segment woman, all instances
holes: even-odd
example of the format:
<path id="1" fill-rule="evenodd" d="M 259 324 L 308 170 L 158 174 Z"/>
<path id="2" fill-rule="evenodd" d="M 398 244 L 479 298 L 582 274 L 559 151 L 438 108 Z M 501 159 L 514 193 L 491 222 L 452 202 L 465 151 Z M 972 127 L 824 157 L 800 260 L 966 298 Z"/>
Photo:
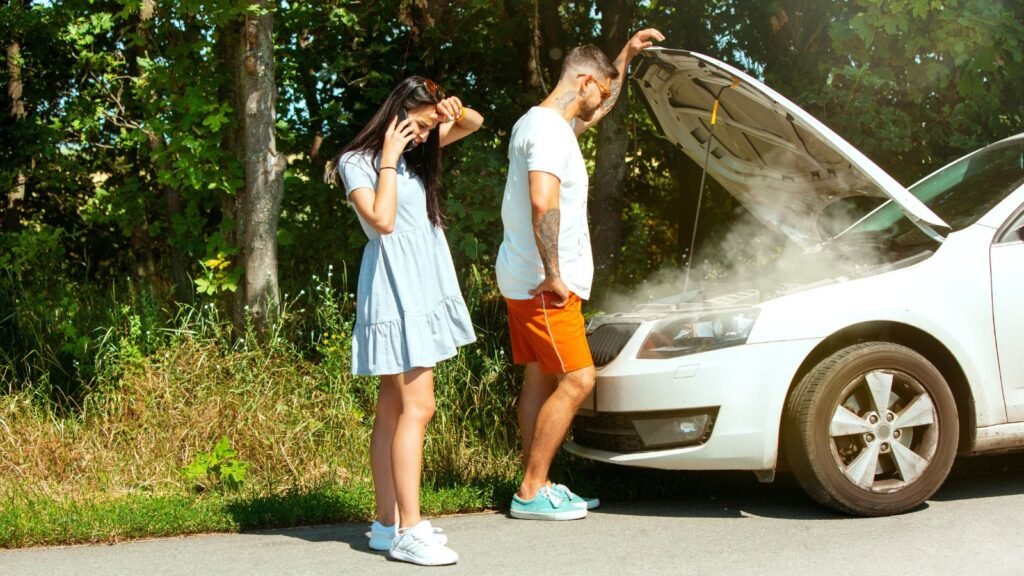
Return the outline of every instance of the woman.
<path id="1" fill-rule="evenodd" d="M 389 551 L 391 558 L 423 565 L 454 564 L 458 559 L 442 532 L 420 518 L 419 493 L 425 428 L 435 412 L 433 365 L 455 355 L 458 347 L 475 341 L 470 317 L 459 288 L 443 230 L 438 188 L 441 168 L 441 148 L 477 131 L 484 120 L 480 114 L 464 106 L 457 97 L 446 97 L 440 87 L 431 80 L 416 76 L 400 81 L 364 129 L 341 152 L 333 163 L 369 241 L 364 251 L 358 286 L 357 317 L 353 335 L 353 373 L 380 376 L 379 394 L 371 442 L 371 464 L 375 488 L 377 518 L 371 526 L 370 548 Z M 329 167 L 328 178 L 333 179 L 336 172 Z"/>

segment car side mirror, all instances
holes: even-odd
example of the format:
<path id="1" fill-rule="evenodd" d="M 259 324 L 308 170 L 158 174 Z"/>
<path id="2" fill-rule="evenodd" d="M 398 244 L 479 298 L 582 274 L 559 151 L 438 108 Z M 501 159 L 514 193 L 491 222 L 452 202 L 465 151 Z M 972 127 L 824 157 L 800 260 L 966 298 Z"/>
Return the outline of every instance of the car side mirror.
<path id="1" fill-rule="evenodd" d="M 1019 240 L 1024 241 L 1024 225 L 1023 225 L 1016 229 L 1016 235 Z"/>

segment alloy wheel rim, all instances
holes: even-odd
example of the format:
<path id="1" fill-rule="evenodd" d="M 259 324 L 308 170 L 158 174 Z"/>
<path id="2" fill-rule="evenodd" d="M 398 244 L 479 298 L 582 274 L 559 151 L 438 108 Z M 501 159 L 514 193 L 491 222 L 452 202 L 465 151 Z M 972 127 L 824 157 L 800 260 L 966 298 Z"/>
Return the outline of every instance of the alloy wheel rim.
<path id="1" fill-rule="evenodd" d="M 838 468 L 848 481 L 861 489 L 875 493 L 890 493 L 898 491 L 922 477 L 929 466 L 937 450 L 939 435 L 939 417 L 931 396 L 921 383 L 911 375 L 898 370 L 880 369 L 865 373 L 852 380 L 844 389 L 831 416 L 828 433 L 832 455 Z"/>

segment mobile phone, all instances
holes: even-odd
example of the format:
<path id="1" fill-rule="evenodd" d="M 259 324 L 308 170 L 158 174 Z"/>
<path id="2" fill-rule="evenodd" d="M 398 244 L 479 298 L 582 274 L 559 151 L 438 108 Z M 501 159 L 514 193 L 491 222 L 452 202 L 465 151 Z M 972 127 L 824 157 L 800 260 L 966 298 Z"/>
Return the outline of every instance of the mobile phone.
<path id="1" fill-rule="evenodd" d="M 408 112 L 404 107 L 400 107 L 398 114 L 398 123 L 400 123 L 408 118 Z M 411 151 L 415 146 L 415 141 L 410 139 L 402 153 Z"/>

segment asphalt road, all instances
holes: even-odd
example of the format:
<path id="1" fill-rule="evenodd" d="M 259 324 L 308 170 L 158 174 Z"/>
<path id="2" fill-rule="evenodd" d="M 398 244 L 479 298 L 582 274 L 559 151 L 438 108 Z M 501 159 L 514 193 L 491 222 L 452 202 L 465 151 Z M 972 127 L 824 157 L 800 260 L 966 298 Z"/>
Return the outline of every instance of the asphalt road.
<path id="1" fill-rule="evenodd" d="M 568 522 L 536 522 L 515 520 L 496 512 L 437 519 L 461 557 L 459 565 L 441 568 L 422 568 L 392 561 L 366 548 L 365 525 L 344 524 L 231 535 L 208 535 L 91 546 L 0 551 L 0 576 L 41 575 L 116 575 L 149 576 L 242 574 L 249 575 L 368 575 L 409 574 L 426 571 L 456 575 L 613 575 L 766 574 L 777 575 L 949 574 L 979 576 L 1024 574 L 1024 454 L 960 461 L 942 489 L 921 510 L 895 517 L 864 519 L 841 516 L 810 502 L 788 477 L 772 485 L 759 485 L 746 475 L 687 473 L 687 492 L 670 501 L 607 503 L 583 520 Z"/>

